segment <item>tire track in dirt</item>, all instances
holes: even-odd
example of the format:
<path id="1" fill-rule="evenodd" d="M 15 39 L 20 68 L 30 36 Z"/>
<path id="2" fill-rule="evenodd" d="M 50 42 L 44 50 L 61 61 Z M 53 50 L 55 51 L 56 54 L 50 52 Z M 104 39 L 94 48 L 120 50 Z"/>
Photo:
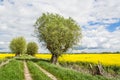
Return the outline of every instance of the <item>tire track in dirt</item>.
<path id="1" fill-rule="evenodd" d="M 57 78 L 53 75 L 41 67 L 35 63 L 34 64 L 35 66 L 39 68 L 39 70 L 43 72 L 45 74 L 50 78 L 53 80 L 57 80 Z"/>
<path id="2" fill-rule="evenodd" d="M 7 64 L 12 60 L 10 59 L 6 61 L 1 63 L 0 66 L 1 67 Z"/>
<path id="3" fill-rule="evenodd" d="M 24 61 L 24 72 L 25 80 L 32 80 L 31 73 L 30 75 L 29 70 L 27 66 L 26 61 Z"/>

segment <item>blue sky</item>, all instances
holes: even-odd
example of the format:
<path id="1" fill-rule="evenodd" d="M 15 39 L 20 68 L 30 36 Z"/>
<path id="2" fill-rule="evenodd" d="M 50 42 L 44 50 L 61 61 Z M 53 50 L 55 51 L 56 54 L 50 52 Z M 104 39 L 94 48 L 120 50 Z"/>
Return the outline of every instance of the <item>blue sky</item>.
<path id="1" fill-rule="evenodd" d="M 92 26 L 99 25 L 106 25 L 106 29 L 111 32 L 114 32 L 115 30 L 120 28 L 120 18 L 116 18 L 117 21 L 118 19 L 118 21 L 114 23 L 110 23 L 98 22 L 93 22 L 91 21 L 87 23 Z"/>
<path id="2" fill-rule="evenodd" d="M 39 52 L 48 52 L 48 50 L 40 43 L 39 43 L 37 38 L 32 36 L 33 34 L 34 36 L 34 28 L 33 26 L 36 20 L 41 14 L 46 12 L 53 13 L 57 13 L 65 17 L 66 18 L 71 17 L 79 24 L 82 29 L 83 38 L 82 39 L 75 47 L 68 52 L 99 52 L 112 51 L 110 52 L 120 51 L 120 36 L 119 38 L 120 32 L 120 4 L 119 6 L 120 0 L 70 0 L 72 1 L 66 0 L 18 0 L 0 0 L 0 52 L 3 52 L 10 51 L 9 48 L 9 44 L 10 42 L 14 37 L 23 36 L 26 38 L 27 42 L 34 41 L 39 44 Z"/>
<path id="3" fill-rule="evenodd" d="M 114 31 L 119 28 L 120 28 L 120 21 L 118 21 L 118 22 L 110 24 L 108 27 L 109 32 L 110 31 Z"/>

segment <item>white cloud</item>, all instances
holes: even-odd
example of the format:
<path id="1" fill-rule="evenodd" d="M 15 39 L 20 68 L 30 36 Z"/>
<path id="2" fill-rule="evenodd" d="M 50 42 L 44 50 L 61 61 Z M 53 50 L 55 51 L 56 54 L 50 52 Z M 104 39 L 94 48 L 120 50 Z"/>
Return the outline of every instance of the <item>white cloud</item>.
<path id="1" fill-rule="evenodd" d="M 25 39 L 28 41 L 34 41 L 38 43 L 38 40 L 34 37 L 31 35 L 34 34 L 34 30 L 33 26 L 37 18 L 44 12 L 58 13 L 59 14 L 64 16 L 65 17 L 69 17 L 69 16 L 76 20 L 80 25 L 82 28 L 83 32 L 83 36 L 82 45 L 85 49 L 81 50 L 84 51 L 97 51 L 101 50 L 106 51 L 111 51 L 109 50 L 115 51 L 120 50 L 120 37 L 119 39 L 120 31 L 120 26 L 118 26 L 114 32 L 109 32 L 106 28 L 107 25 L 109 24 L 118 22 L 120 18 L 120 4 L 119 6 L 120 0 L 70 0 L 59 0 L 61 1 L 55 0 L 19 0 L 21 1 L 15 0 L 5 0 L 2 2 L 2 6 L 0 3 L 0 42 L 5 42 L 3 43 L 10 42 L 12 38 L 19 36 L 23 36 L 27 38 Z M 105 24 L 101 24 L 91 25 L 87 22 L 96 22 L 103 23 Z M 8 44 L 0 44 L 1 47 L 1 45 L 8 51 L 9 51 L 8 46 Z M 47 52 L 40 43 L 40 52 Z M 91 49 L 89 48 L 96 48 L 95 50 Z M 83 28 L 84 25 L 85 28 Z"/>
<path id="2" fill-rule="evenodd" d="M 0 44 L 6 44 L 4 42 L 0 42 Z"/>
<path id="3" fill-rule="evenodd" d="M 82 47 L 84 47 L 86 49 L 92 48 L 98 50 L 99 52 L 99 49 L 104 49 L 104 51 L 111 51 L 118 50 L 118 52 L 120 48 L 119 44 L 120 46 L 120 39 L 119 34 L 120 36 L 120 30 L 117 30 L 113 32 L 110 32 L 105 29 L 105 27 L 101 26 L 95 29 L 89 30 L 90 29 L 86 30 L 85 31 L 84 29 L 83 34 L 85 37 L 83 37 L 82 41 L 82 45 L 81 43 Z M 84 51 L 86 51 L 85 49 Z"/>
<path id="4" fill-rule="evenodd" d="M 5 24 L 0 24 L 0 29 L 2 30 L 6 30 L 7 29 L 7 25 Z"/>

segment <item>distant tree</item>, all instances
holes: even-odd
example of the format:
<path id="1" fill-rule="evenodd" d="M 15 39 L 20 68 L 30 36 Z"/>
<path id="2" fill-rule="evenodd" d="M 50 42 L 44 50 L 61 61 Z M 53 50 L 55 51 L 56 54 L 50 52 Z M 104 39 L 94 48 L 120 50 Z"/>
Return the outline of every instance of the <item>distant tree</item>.
<path id="1" fill-rule="evenodd" d="M 34 42 L 29 42 L 27 45 L 27 53 L 28 55 L 32 55 L 32 56 L 36 53 L 38 53 L 38 45 Z"/>
<path id="2" fill-rule="evenodd" d="M 117 52 L 114 53 L 120 53 L 118 50 Z"/>
<path id="3" fill-rule="evenodd" d="M 24 37 L 18 37 L 14 38 L 10 43 L 10 46 L 9 46 L 12 52 L 17 54 L 15 55 L 18 56 L 24 53 L 25 53 L 26 47 L 26 41 Z"/>
<path id="4" fill-rule="evenodd" d="M 35 31 L 39 40 L 41 41 L 39 42 L 43 42 L 47 49 L 52 53 L 51 61 L 54 65 L 55 64 L 58 62 L 58 57 L 63 53 L 67 51 L 68 49 L 74 47 L 72 46 L 77 44 L 77 43 L 81 38 L 81 29 L 79 25 L 71 18 L 70 17 L 67 19 L 57 14 L 44 13 L 43 15 L 42 13 L 42 16 L 38 18 L 35 24 Z"/>

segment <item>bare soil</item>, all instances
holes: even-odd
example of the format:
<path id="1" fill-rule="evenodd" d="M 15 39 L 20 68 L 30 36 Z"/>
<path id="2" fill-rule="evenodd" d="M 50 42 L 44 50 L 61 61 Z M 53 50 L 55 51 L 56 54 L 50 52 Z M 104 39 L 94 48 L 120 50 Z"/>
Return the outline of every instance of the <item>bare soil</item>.
<path id="1" fill-rule="evenodd" d="M 24 61 L 24 72 L 25 80 L 32 80 L 32 78 L 30 74 L 27 66 L 26 61 Z"/>

